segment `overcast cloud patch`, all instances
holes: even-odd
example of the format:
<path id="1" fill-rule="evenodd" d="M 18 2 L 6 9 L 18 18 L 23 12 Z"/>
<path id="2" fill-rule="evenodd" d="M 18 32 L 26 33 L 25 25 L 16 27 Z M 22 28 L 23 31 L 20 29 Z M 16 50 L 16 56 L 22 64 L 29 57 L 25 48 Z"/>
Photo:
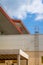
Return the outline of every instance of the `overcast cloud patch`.
<path id="1" fill-rule="evenodd" d="M 2 5 L 5 9 L 6 11 L 7 9 L 7 13 L 13 18 L 13 16 L 19 18 L 17 19 L 22 19 L 26 18 L 27 14 L 27 11 L 29 13 L 30 11 L 33 15 L 35 13 L 36 14 L 37 12 L 37 16 L 35 20 L 43 19 L 43 14 L 42 16 L 43 12 L 43 7 L 42 0 L 0 0 L 0 1 Z"/>

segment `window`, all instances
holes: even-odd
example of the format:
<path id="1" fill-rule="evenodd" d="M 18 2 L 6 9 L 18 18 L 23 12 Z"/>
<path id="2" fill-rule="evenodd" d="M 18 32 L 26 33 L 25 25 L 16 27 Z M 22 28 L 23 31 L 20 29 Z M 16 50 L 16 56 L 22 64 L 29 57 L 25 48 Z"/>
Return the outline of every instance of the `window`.
<path id="1" fill-rule="evenodd" d="M 43 63 L 43 55 L 41 58 L 41 62 Z"/>

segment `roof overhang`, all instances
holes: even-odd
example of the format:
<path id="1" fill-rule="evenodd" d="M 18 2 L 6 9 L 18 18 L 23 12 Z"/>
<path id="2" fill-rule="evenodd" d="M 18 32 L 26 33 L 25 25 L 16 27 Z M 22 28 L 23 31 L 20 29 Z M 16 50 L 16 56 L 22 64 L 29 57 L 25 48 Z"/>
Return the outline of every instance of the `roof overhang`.
<path id="1" fill-rule="evenodd" d="M 3 32 L 1 33 L 6 35 L 7 33 L 7 35 L 10 34 L 29 34 L 29 33 L 23 24 L 20 20 L 14 20 L 9 17 L 4 10 L 0 7 L 0 32 Z M 18 26 L 14 23 L 19 23 L 21 25 L 22 29 L 22 31 Z"/>
<path id="2" fill-rule="evenodd" d="M 10 49 L 8 50 L 0 50 L 0 60 L 17 60 L 17 55 L 20 55 L 21 57 L 21 59 L 27 59 L 28 61 L 29 56 L 23 51 L 20 49 Z"/>

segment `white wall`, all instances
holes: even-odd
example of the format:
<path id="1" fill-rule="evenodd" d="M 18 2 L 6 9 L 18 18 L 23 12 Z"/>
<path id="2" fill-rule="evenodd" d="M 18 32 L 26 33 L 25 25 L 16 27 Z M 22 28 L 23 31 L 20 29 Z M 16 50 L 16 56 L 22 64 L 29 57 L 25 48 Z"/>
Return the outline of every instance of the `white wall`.
<path id="1" fill-rule="evenodd" d="M 34 51 L 34 35 L 0 35 L 0 49 L 21 49 L 27 51 Z M 43 51 L 43 35 L 39 35 L 39 50 L 42 51 Z"/>

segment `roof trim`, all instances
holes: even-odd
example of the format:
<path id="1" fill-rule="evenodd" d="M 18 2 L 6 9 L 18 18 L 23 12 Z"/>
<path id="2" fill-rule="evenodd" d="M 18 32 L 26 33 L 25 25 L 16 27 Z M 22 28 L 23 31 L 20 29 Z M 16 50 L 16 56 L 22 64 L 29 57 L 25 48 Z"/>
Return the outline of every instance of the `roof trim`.
<path id="1" fill-rule="evenodd" d="M 25 30 L 26 30 L 29 35 L 30 33 L 26 28 L 24 24 L 23 24 L 21 20 L 16 20 L 12 19 L 12 21 L 16 23 L 16 22 L 21 24 Z"/>

